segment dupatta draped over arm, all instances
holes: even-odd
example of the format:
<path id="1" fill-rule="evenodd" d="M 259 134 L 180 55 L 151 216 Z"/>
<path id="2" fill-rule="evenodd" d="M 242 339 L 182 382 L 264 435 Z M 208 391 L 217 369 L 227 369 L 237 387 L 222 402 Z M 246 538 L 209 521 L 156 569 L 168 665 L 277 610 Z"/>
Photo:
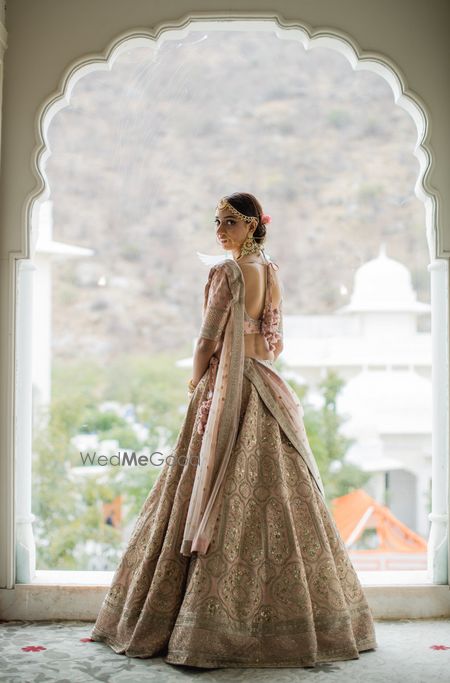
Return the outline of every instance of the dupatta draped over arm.
<path id="1" fill-rule="evenodd" d="M 226 470 L 237 433 L 241 401 L 244 362 L 243 303 L 244 294 L 242 276 L 239 266 L 229 259 L 212 267 L 205 288 L 202 325 L 199 336 L 218 341 L 223 334 L 223 344 L 218 362 L 216 356 L 212 356 L 210 363 L 210 371 L 214 378 L 213 392 L 204 428 L 199 458 L 188 510 L 181 549 L 181 553 L 188 556 L 195 551 L 205 554 L 209 546 L 221 500 L 220 494 Z"/>
<path id="2" fill-rule="evenodd" d="M 199 432 L 203 433 L 196 472 L 188 510 L 180 552 L 189 557 L 194 551 L 204 555 L 209 547 L 221 504 L 225 475 L 237 434 L 241 404 L 245 357 L 244 334 L 244 309 L 245 285 L 242 272 L 235 259 L 227 259 L 211 267 L 205 288 L 202 325 L 199 336 L 218 341 L 223 337 L 223 343 L 219 359 L 214 354 L 210 361 L 210 391 L 207 406 L 200 406 Z M 318 468 L 308 442 L 302 419 L 303 411 L 296 395 L 274 368 L 269 368 L 253 358 L 258 365 L 260 380 L 257 389 L 264 394 L 263 400 L 272 407 L 275 415 L 305 462 L 320 492 L 324 497 L 324 491 Z"/>

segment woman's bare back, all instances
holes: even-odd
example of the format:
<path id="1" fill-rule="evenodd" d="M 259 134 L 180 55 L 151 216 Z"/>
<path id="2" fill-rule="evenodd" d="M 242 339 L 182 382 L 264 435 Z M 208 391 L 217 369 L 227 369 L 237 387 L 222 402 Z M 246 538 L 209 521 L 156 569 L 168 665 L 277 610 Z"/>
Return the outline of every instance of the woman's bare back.
<path id="1" fill-rule="evenodd" d="M 252 257 L 252 262 L 239 263 L 243 275 L 245 291 L 244 310 L 248 316 L 256 320 L 260 319 L 263 314 L 266 290 L 267 263 L 262 255 Z M 275 360 L 278 356 L 282 349 L 282 342 L 278 342 L 276 349 L 271 351 L 267 350 L 267 343 L 262 333 L 246 333 L 244 337 L 244 355 L 265 360 Z M 271 289 L 272 297 L 272 304 L 275 308 L 279 307 L 282 296 L 281 283 L 275 270 L 271 269 L 272 284 Z M 217 343 L 214 349 L 214 354 L 219 358 L 223 345 L 223 337 Z"/>
<path id="2" fill-rule="evenodd" d="M 244 263 L 239 264 L 242 270 L 245 286 L 245 296 L 244 307 L 249 317 L 257 320 L 261 318 L 264 308 L 266 292 L 267 262 L 261 254 Z M 267 350 L 267 344 L 264 336 L 260 333 L 244 334 L 244 355 L 256 358 L 274 360 L 276 356 L 275 352 Z M 278 307 L 282 297 L 280 283 L 278 276 L 275 270 L 271 268 L 272 284 L 272 301 L 274 308 Z"/>

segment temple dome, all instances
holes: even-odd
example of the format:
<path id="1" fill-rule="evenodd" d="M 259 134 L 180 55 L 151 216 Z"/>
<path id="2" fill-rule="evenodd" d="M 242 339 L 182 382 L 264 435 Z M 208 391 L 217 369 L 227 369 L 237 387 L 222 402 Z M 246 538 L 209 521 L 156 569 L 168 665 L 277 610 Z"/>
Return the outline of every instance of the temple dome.
<path id="1" fill-rule="evenodd" d="M 386 248 L 383 242 L 377 257 L 365 263 L 357 269 L 354 278 L 354 288 L 349 304 L 340 308 L 337 312 L 390 311 L 430 312 L 429 304 L 418 302 L 416 293 L 412 286 L 410 271 L 402 263 L 386 256 Z"/>

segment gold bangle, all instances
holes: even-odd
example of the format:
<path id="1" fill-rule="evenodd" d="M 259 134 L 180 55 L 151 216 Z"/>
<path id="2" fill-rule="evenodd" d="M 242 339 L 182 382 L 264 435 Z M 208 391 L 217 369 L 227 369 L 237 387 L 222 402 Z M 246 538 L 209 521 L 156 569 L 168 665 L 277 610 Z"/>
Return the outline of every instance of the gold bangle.
<path id="1" fill-rule="evenodd" d="M 191 378 L 188 383 L 188 385 L 189 389 L 193 392 L 195 389 L 197 385 L 196 386 L 193 382 L 193 379 Z"/>

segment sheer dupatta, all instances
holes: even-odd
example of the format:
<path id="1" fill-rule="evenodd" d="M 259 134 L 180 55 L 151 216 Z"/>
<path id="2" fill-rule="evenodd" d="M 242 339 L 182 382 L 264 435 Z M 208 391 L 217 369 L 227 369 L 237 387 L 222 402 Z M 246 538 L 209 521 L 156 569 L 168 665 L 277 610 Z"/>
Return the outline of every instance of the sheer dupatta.
<path id="1" fill-rule="evenodd" d="M 181 548 L 181 554 L 188 556 L 195 551 L 203 555 L 208 550 L 221 504 L 225 475 L 237 434 L 241 404 L 245 360 L 244 331 L 244 309 L 245 285 L 241 269 L 234 260 L 228 259 L 211 268 L 205 290 L 202 325 L 199 336 L 218 341 L 223 337 L 223 344 L 219 360 L 214 354 L 210 360 L 209 375 L 213 392 L 207 411 L 203 414 L 202 405 L 198 408 L 202 414 L 199 425 L 203 434 L 193 487 L 189 504 Z M 269 361 L 253 360 L 256 374 L 253 379 L 261 396 L 304 460 L 321 494 L 325 497 L 324 488 L 316 461 L 310 447 L 303 420 L 303 409 L 295 393 Z M 277 330 L 282 334 L 282 317 Z"/>
<path id="2" fill-rule="evenodd" d="M 205 422 L 199 456 L 199 463 L 197 467 L 187 515 L 181 549 L 182 555 L 190 556 L 194 550 L 204 555 L 208 549 L 220 507 L 222 487 L 230 456 L 237 434 L 241 402 L 244 362 L 244 283 L 241 270 L 235 260 L 228 259 L 211 268 L 205 288 L 202 326 L 199 336 L 218 341 L 223 336 L 223 343 L 218 364 L 216 355 L 211 358 L 209 372 L 214 374 L 214 388 Z"/>
<path id="3" fill-rule="evenodd" d="M 323 498 L 325 498 L 325 492 L 324 487 L 319 469 L 313 453 L 310 447 L 303 420 L 304 410 L 296 394 L 290 385 L 285 381 L 271 362 L 258 359 L 255 366 L 257 370 L 263 379 L 277 405 L 282 416 L 280 423 L 296 447 L 300 455 L 308 467 L 313 478 Z"/>

